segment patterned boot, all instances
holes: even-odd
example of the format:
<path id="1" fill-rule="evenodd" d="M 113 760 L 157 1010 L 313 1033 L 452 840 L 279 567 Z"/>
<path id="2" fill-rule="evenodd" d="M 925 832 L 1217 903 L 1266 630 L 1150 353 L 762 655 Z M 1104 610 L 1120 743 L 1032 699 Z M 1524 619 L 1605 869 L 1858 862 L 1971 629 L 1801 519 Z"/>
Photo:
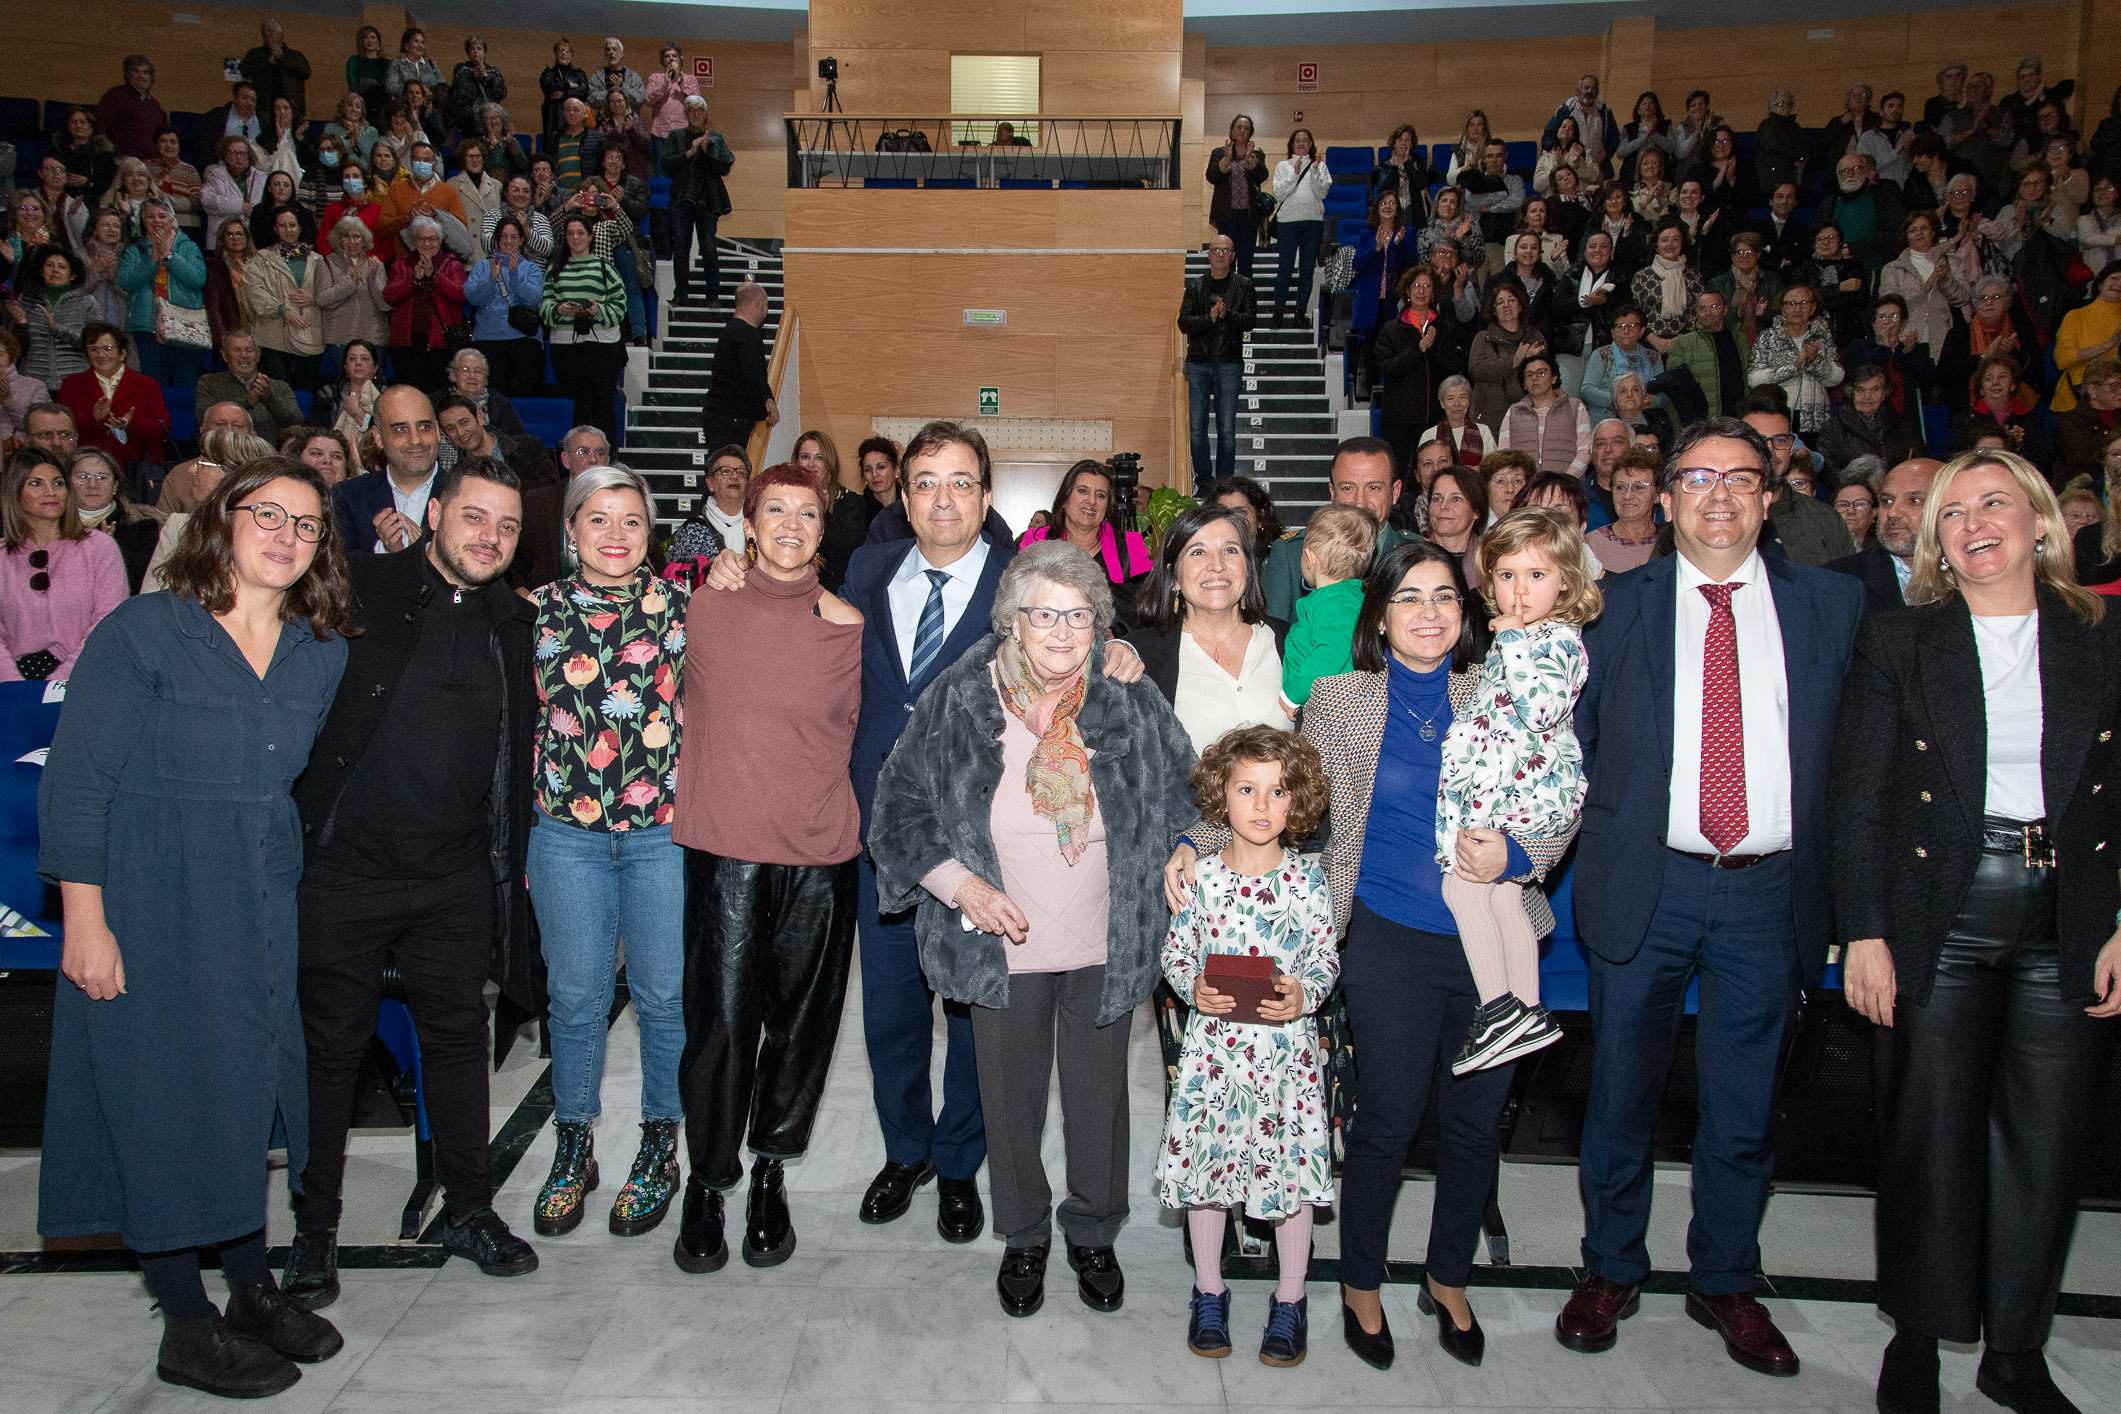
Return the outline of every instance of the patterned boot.
<path id="1" fill-rule="evenodd" d="M 540 1236 L 557 1236 L 573 1231 L 582 1219 L 586 1194 L 598 1187 L 599 1180 L 590 1122 L 556 1122 L 557 1146 L 552 1167 L 535 1203 L 533 1228 Z"/>
<path id="2" fill-rule="evenodd" d="M 609 1218 L 609 1231 L 618 1236 L 641 1235 L 653 1229 L 663 1220 L 680 1184 L 680 1169 L 675 1153 L 680 1120 L 652 1120 L 641 1123 L 642 1141 L 628 1179 L 616 1197 Z"/>

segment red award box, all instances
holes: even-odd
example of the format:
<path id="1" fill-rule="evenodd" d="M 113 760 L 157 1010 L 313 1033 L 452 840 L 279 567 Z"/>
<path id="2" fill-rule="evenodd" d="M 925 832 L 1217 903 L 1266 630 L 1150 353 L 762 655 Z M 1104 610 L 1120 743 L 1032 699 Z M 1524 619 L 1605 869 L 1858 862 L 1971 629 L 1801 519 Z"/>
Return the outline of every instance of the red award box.
<path id="1" fill-rule="evenodd" d="M 1264 1004 L 1282 1000 L 1275 986 L 1276 969 L 1272 957 L 1211 953 L 1206 956 L 1204 976 L 1211 989 L 1236 998 L 1236 1007 L 1226 1015 L 1226 1019 L 1247 1024 L 1279 1025 L 1284 1023 L 1266 1020 L 1258 1013 Z"/>

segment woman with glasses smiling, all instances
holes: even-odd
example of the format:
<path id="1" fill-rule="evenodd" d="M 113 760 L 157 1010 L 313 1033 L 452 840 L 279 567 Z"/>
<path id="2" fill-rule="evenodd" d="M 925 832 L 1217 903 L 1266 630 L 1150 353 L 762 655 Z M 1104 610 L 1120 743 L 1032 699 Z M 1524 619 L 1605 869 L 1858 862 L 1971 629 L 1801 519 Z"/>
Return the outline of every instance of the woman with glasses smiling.
<path id="1" fill-rule="evenodd" d="M 1974 380 L 1982 362 L 1993 355 L 2012 354 L 2020 366 L 2029 389 L 2036 398 L 2045 395 L 2046 358 L 2041 354 L 2045 343 L 2032 314 L 2018 296 L 2016 284 L 2008 274 L 1988 274 L 1972 283 L 1972 317 L 1951 329 L 1938 356 L 1938 386 L 1954 412 L 1965 411 L 1980 394 Z"/>
<path id="2" fill-rule="evenodd" d="M 4 554 L 0 554 L 0 681 L 64 679 L 96 624 L 127 597 L 125 570 L 117 545 L 110 537 L 94 534 L 82 522 L 72 499 L 66 470 L 52 454 L 31 443 L 9 455 L 0 482 L 0 535 L 4 535 Z"/>
<path id="3" fill-rule="evenodd" d="M 70 460 L 68 478 L 77 514 L 83 525 L 114 540 L 123 558 L 129 592 L 138 594 L 166 518 L 162 510 L 134 503 L 126 492 L 122 468 L 108 453 L 92 448 L 76 452 Z"/>
<path id="4" fill-rule="evenodd" d="M 162 1380 L 224 1396 L 270 1396 L 300 1379 L 298 1364 L 328 1360 L 344 1343 L 329 1321 L 289 1306 L 266 1265 L 267 1150 L 283 1142 L 295 1173 L 304 1166 L 308 1132 L 304 1036 L 295 983 L 302 834 L 290 795 L 343 672 L 353 601 L 322 483 L 300 462 L 269 456 L 236 468 L 200 506 L 169 569 L 171 592 L 128 600 L 98 627 L 75 665 L 40 787 L 40 870 L 61 889 L 65 930 L 43 1148 L 38 1226 L 49 1237 L 118 1231 L 136 1254 L 165 1322 L 156 1371 Z M 216 1248 L 230 1292 L 224 1313 L 206 1296 L 199 1255 Z"/>
<path id="5" fill-rule="evenodd" d="M 1778 320 L 1763 327 L 1753 350 L 1749 386 L 1778 385 L 1787 397 L 1791 417 L 1798 431 L 1807 434 L 1817 431 L 1831 414 L 1828 390 L 1842 383 L 1843 375 L 1829 323 L 1820 310 L 1820 293 L 1810 285 L 1796 283 L 1783 291 Z"/>

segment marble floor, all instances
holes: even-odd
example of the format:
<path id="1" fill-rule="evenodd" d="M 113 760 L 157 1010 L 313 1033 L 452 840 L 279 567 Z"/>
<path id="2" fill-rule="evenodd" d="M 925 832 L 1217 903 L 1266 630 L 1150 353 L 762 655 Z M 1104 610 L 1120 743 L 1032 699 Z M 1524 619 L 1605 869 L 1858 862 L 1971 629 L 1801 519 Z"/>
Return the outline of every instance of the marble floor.
<path id="1" fill-rule="evenodd" d="M 1739 1369 L 1671 1296 L 1648 1296 L 1613 1352 L 1588 1358 L 1561 1349 L 1550 1334 L 1564 1291 L 1506 1286 L 1514 1269 L 1483 1269 L 1472 1298 L 1489 1338 L 1486 1364 L 1469 1370 L 1440 1353 L 1408 1286 L 1385 1289 L 1401 1357 L 1387 1374 L 1360 1365 L 1339 1341 L 1335 1288 L 1314 1281 L 1311 1358 L 1292 1371 L 1261 1366 L 1251 1353 L 1266 1312 L 1267 1283 L 1233 1282 L 1236 1355 L 1220 1362 L 1194 1358 L 1183 1345 L 1189 1278 L 1175 1224 L 1155 1207 L 1148 1176 L 1163 1103 L 1161 1069 L 1145 1012 L 1136 1018 L 1131 1091 L 1136 1209 L 1117 1246 L 1129 1280 L 1125 1309 L 1107 1316 L 1081 1306 L 1058 1260 L 1044 1311 L 1025 1321 L 1005 1318 L 992 1295 L 997 1241 L 952 1247 L 936 1237 L 932 1187 L 896 1225 L 864 1227 L 853 1211 L 882 1154 L 869 1097 L 855 988 L 811 1152 L 788 1170 L 799 1247 L 788 1264 L 761 1273 L 736 1262 L 711 1277 L 686 1277 L 668 1259 L 676 1221 L 636 1240 L 609 1237 L 598 1205 L 573 1235 L 537 1241 L 542 1269 L 511 1282 L 488 1279 L 458 1260 L 437 1268 L 349 1270 L 331 1317 L 346 1335 L 347 1349 L 267 1405 L 276 1410 L 540 1414 L 838 1414 L 855 1411 L 949 1414 L 1034 1404 L 1058 1408 L 1192 1411 L 1268 1405 L 1307 1409 L 1656 1410 L 1866 1410 L 1888 1327 L 1867 1303 L 1771 1297 L 1768 1304 L 1805 1362 L 1800 1377 L 1776 1381 Z M 215 1402 L 159 1383 L 152 1369 L 160 1325 L 137 1275 L 121 1273 L 0 1276 L 0 1414 L 207 1409 Z M 1856 1198 L 1778 1194 L 1762 1232 L 1767 1271 L 1783 1277 L 1870 1278 L 1870 1202 Z M 1572 1167 L 1505 1165 L 1502 1198 L 1517 1268 L 1572 1266 L 1581 1223 Z M 404 1132 L 362 1131 L 349 1169 L 346 1244 L 393 1244 L 412 1169 Z M 2063 1316 L 2048 1350 L 2059 1385 L 2087 1411 L 2121 1407 L 2121 1320 Z M 613 1025 L 598 1138 L 607 1206 L 637 1139 L 638 1045 L 630 1011 Z M 2083 1215 L 2064 1289 L 2121 1297 L 2121 1214 Z M 35 1153 L 0 1153 L 0 1252 L 34 1251 Z M 1684 1271 L 1687 1174 L 1660 1171 L 1650 1247 L 1660 1270 Z M 546 1125 L 503 1186 L 497 1206 L 522 1233 L 553 1148 Z M 497 1133 L 545 1069 L 526 1043 L 494 1080 Z M 1427 1233 L 1427 1189 L 1410 1183 L 1393 1228 L 1393 1257 L 1418 1261 Z M 1977 1352 L 1948 1348 L 1944 1368 L 1947 1411 L 1995 1409 L 1972 1389 Z M 1057 1102 L 1048 1139 L 1049 1171 L 1061 1174 Z M 292 1225 L 276 1203 L 271 1239 L 284 1243 Z M 1318 1254 L 1334 1254 L 1335 1227 L 1318 1229 Z"/>

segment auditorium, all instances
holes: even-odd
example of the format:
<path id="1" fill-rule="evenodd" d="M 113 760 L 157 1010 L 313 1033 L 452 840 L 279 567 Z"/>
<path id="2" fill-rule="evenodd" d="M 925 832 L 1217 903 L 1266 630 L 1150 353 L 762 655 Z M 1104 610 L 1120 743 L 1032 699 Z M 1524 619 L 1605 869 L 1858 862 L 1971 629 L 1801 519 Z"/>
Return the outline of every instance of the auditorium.
<path id="1" fill-rule="evenodd" d="M 1782 0 L 1755 12 L 1694 0 L 658 0 L 83 4 L 12 15 L 0 127 L 0 1414 L 215 1408 L 525 1414 L 995 1414 L 1003 1409 L 1846 1410 L 2087 1414 L 2121 1402 L 2121 0 Z"/>

